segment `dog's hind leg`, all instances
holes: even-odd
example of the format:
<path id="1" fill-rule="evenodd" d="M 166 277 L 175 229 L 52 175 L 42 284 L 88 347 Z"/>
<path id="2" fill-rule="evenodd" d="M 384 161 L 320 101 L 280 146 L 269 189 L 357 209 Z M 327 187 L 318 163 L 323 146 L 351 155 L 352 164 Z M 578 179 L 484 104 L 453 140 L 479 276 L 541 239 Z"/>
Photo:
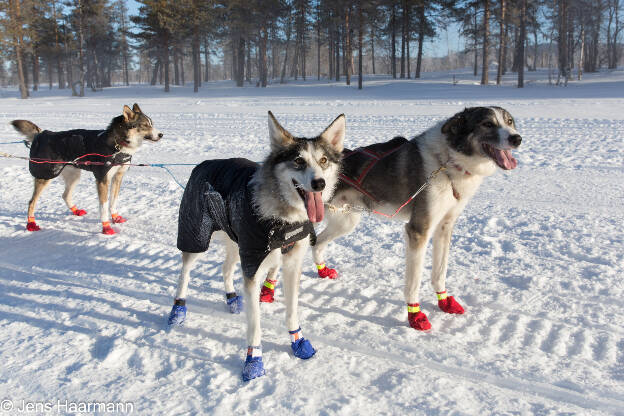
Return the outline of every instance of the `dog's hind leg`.
<path id="1" fill-rule="evenodd" d="M 324 253 L 326 248 L 329 243 L 339 237 L 352 232 L 359 222 L 361 218 L 361 214 L 357 213 L 336 213 L 326 212 L 326 225 L 323 231 L 317 237 L 316 243 L 313 247 L 313 257 L 317 267 L 319 276 L 323 278 L 328 277 L 331 279 L 335 279 L 339 276 L 335 269 L 330 268 L 325 265 L 325 260 Z"/>
<path id="2" fill-rule="evenodd" d="M 79 181 L 81 173 L 80 169 L 68 165 L 63 168 L 61 175 L 65 183 L 65 189 L 63 193 L 63 198 L 67 206 L 72 212 L 75 216 L 84 216 L 87 212 L 82 209 L 78 209 L 73 203 L 73 192 L 76 186 Z"/>
<path id="3" fill-rule="evenodd" d="M 110 203 L 109 205 L 110 209 L 111 217 L 114 223 L 123 223 L 127 221 L 127 219 L 118 214 L 116 206 L 117 206 L 118 197 L 123 176 L 128 169 L 128 166 L 121 166 L 118 171 L 114 175 L 112 180 L 111 187 Z"/>
<path id="4" fill-rule="evenodd" d="M 304 239 L 296 243 L 292 250 L 288 253 L 284 255 L 283 268 L 284 280 L 283 280 L 286 308 L 286 325 L 290 335 L 291 341 L 291 347 L 295 356 L 299 358 L 306 359 L 310 358 L 314 355 L 316 351 L 312 346 L 310 342 L 303 337 L 298 317 L 298 303 L 300 279 L 303 256 L 308 245 L 308 240 Z"/>
<path id="5" fill-rule="evenodd" d="M 420 309 L 419 302 L 419 292 L 427 243 L 429 239 L 429 231 L 423 222 L 412 221 L 405 226 L 406 236 L 406 279 L 404 293 L 407 305 L 408 313 L 408 321 L 411 327 L 418 330 L 427 330 L 432 327 L 425 314 Z"/>
<path id="6" fill-rule="evenodd" d="M 433 236 L 433 260 L 431 278 L 431 284 L 437 295 L 439 308 L 444 312 L 458 314 L 463 314 L 465 309 L 455 300 L 453 296 L 448 296 L 446 290 L 445 283 L 448 266 L 448 261 L 451 237 L 456 217 L 446 216 L 438 225 Z"/>
<path id="7" fill-rule="evenodd" d="M 239 314 L 243 308 L 243 302 L 242 297 L 236 294 L 234 287 L 233 280 L 234 270 L 236 265 L 240 260 L 238 245 L 233 241 L 224 233 L 219 232 L 217 233 L 226 235 L 223 239 L 225 243 L 226 256 L 222 268 L 225 289 L 226 297 L 226 302 L 231 313 Z"/>
<path id="8" fill-rule="evenodd" d="M 111 226 L 109 221 L 111 217 L 108 204 L 108 193 L 109 191 L 108 186 L 109 184 L 107 176 L 101 180 L 96 180 L 97 189 L 99 202 L 99 207 L 100 217 L 102 224 L 102 233 L 110 235 L 115 234 L 115 232 Z"/>
<path id="9" fill-rule="evenodd" d="M 49 179 L 44 179 L 34 178 L 34 189 L 33 194 L 29 202 L 28 208 L 27 231 L 39 231 L 40 227 L 36 224 L 34 214 L 36 204 L 41 194 L 46 187 L 50 184 L 51 180 Z"/>
<path id="10" fill-rule="evenodd" d="M 173 306 L 168 319 L 168 326 L 180 325 L 184 322 L 186 315 L 186 300 L 190 276 L 190 272 L 202 253 L 196 253 L 182 252 L 182 269 L 179 277 Z"/>

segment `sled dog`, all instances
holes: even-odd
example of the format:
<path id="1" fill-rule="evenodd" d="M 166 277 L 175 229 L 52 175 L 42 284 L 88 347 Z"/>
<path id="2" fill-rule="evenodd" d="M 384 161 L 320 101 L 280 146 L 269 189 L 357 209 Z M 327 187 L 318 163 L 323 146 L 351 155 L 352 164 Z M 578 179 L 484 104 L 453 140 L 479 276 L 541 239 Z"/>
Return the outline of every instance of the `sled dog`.
<path id="1" fill-rule="evenodd" d="M 261 165 L 245 159 L 222 159 L 205 161 L 194 168 L 184 192 L 179 213 L 177 248 L 182 251 L 182 268 L 173 305 L 168 322 L 170 327 L 184 323 L 186 315 L 186 298 L 191 269 L 201 254 L 207 250 L 213 233 L 218 232 L 226 241 L 226 256 L 223 265 L 226 300 L 231 312 L 239 313 L 242 307 L 242 298 L 236 294 L 233 284 L 233 271 L 236 263 L 240 260 L 244 283 L 245 308 L 247 323 L 247 355 L 243 370 L 243 380 L 249 380 L 265 374 L 262 360 L 259 297 L 260 285 L 267 273 L 274 275 L 283 262 L 287 328 L 290 334 L 292 351 L 296 357 L 306 359 L 314 356 L 315 350 L 307 339 L 303 338 L 297 313 L 299 285 L 303 255 L 314 232 L 313 224 L 324 220 L 324 203 L 330 200 L 338 181 L 345 129 L 344 114 L 336 118 L 324 132 L 313 138 L 295 137 L 283 128 L 269 111 L 268 120 L 271 151 Z"/>
<path id="2" fill-rule="evenodd" d="M 410 140 L 401 137 L 353 150 L 345 149 L 343 153 L 343 168 L 334 196 L 330 202 L 337 212 L 328 211 L 325 228 L 318 236 L 313 255 L 320 277 L 337 278 L 337 271 L 325 265 L 325 250 L 331 241 L 354 230 L 361 217 L 361 212 L 374 211 L 392 215 L 433 175 L 429 184 L 393 217 L 406 222 L 406 267 L 404 295 L 408 312 L 408 321 L 411 327 L 418 330 L 429 330 L 431 325 L 419 304 L 419 291 L 427 244 L 431 238 L 433 242 L 433 258 L 431 284 L 437 295 L 439 309 L 448 313 L 463 314 L 465 309 L 452 297 L 447 295 L 445 282 L 452 230 L 457 219 L 485 177 L 493 174 L 497 167 L 507 171 L 516 168 L 517 162 L 511 152 L 523 141 L 516 129 L 513 117 L 501 107 L 474 107 L 467 108 Z M 267 298 L 272 299 L 273 290 L 263 289 Z"/>
<path id="3" fill-rule="evenodd" d="M 116 204 L 123 176 L 129 167 L 123 163 L 129 163 L 133 154 L 138 150 L 144 140 L 156 142 L 164 135 L 154 127 L 151 118 L 144 114 L 136 103 L 131 110 L 127 105 L 123 107 L 122 115 L 115 117 L 105 130 L 88 130 L 80 129 L 57 132 L 42 130 L 32 122 L 25 120 L 13 120 L 11 123 L 15 129 L 26 137 L 25 144 L 30 147 L 30 156 L 29 169 L 34 179 L 34 191 L 28 207 L 27 231 L 39 231 L 40 227 L 36 223 L 34 213 L 37 201 L 43 191 L 55 177 L 61 175 L 65 183 L 63 199 L 74 215 L 80 216 L 85 215 L 86 211 L 75 206 L 72 197 L 73 191 L 80 178 L 81 169 L 91 171 L 95 176 L 103 234 L 116 234 L 110 224 L 110 219 L 114 223 L 122 223 L 127 220 L 117 213 Z M 109 183 L 111 198 L 108 206 L 109 194 Z M 75 163 L 58 163 L 65 161 Z"/>

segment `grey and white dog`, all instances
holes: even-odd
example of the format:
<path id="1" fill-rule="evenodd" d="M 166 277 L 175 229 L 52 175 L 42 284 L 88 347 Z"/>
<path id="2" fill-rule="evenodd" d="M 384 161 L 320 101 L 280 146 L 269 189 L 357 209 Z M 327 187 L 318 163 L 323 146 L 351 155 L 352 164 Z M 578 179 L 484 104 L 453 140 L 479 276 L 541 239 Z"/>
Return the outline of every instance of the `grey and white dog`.
<path id="1" fill-rule="evenodd" d="M 319 136 L 312 138 L 296 137 L 284 129 L 269 111 L 269 130 L 271 151 L 262 165 L 245 159 L 225 159 L 204 161 L 193 170 L 184 193 L 180 207 L 177 247 L 182 251 L 182 266 L 173 307 L 169 316 L 169 326 L 175 326 L 184 322 L 186 315 L 186 301 L 190 272 L 200 254 L 207 250 L 213 233 L 218 232 L 226 242 L 226 257 L 222 268 L 227 301 L 231 312 L 238 313 L 242 307 L 242 299 L 234 292 L 233 273 L 235 264 L 240 261 L 244 279 L 244 295 L 246 300 L 247 336 L 248 349 L 242 377 L 248 380 L 264 375 L 261 350 L 260 308 L 259 303 L 260 285 L 267 274 L 274 276 L 279 266 L 283 264 L 286 305 L 286 322 L 294 355 L 303 359 L 311 358 L 315 352 L 309 341 L 302 337 L 297 310 L 302 260 L 310 238 L 315 237 L 313 223 L 322 221 L 325 213 L 324 204 L 330 200 L 337 184 L 345 130 L 345 119 L 342 114 Z"/>
<path id="2" fill-rule="evenodd" d="M 336 207 L 352 206 L 389 214 L 395 213 L 427 180 L 431 174 L 443 168 L 413 200 L 402 208 L 394 218 L 406 222 L 406 270 L 404 294 L 408 309 L 408 319 L 410 326 L 418 330 L 427 330 L 432 327 L 419 305 L 419 290 L 428 240 L 433 239 L 433 261 L 431 284 L 437 295 L 440 309 L 448 313 L 464 313 L 463 307 L 452 297 L 447 295 L 445 283 L 451 236 L 455 222 L 485 177 L 493 174 L 497 168 L 508 170 L 516 168 L 517 162 L 510 152 L 519 146 L 522 139 L 516 130 L 513 117 L 501 107 L 472 107 L 458 113 L 449 119 L 441 122 L 411 140 L 396 138 L 386 143 L 379 143 L 352 151 L 345 149 L 343 155 L 343 172 L 331 202 Z M 361 211 L 353 210 L 346 212 L 328 212 L 326 227 L 318 236 L 313 255 L 321 276 L 335 278 L 337 273 L 325 265 L 325 249 L 331 241 L 354 230 L 361 217 Z"/>

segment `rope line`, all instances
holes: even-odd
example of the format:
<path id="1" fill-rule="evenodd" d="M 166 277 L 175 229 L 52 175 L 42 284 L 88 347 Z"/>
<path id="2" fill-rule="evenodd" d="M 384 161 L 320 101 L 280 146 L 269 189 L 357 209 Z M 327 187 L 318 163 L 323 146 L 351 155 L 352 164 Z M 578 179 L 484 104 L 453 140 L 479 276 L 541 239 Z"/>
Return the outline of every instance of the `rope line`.
<path id="1" fill-rule="evenodd" d="M 22 144 L 24 143 L 23 139 L 22 141 L 5 142 L 0 142 L 0 145 L 17 144 Z"/>

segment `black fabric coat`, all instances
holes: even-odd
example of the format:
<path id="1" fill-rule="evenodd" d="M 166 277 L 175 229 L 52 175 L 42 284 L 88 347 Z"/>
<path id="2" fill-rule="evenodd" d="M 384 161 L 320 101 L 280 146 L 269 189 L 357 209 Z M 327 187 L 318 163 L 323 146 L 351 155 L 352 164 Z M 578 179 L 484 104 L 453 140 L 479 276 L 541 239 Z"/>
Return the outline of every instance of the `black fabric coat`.
<path id="1" fill-rule="evenodd" d="M 47 160 L 56 161 L 72 161 L 81 156 L 91 153 L 97 153 L 103 155 L 116 155 L 111 158 L 105 158 L 98 156 L 90 156 L 80 159 L 76 167 L 93 172 L 96 180 L 101 181 L 114 164 L 127 163 L 131 160 L 131 155 L 120 153 L 112 146 L 107 143 L 107 130 L 74 130 L 59 132 L 44 131 L 36 135 L 30 147 L 30 158 L 35 160 L 29 162 L 29 169 L 34 178 L 45 179 L 52 179 L 58 176 L 67 164 L 51 163 L 36 163 L 36 161 Z M 101 163 L 110 162 L 106 165 L 97 165 L 81 164 L 88 161 Z"/>
<path id="2" fill-rule="evenodd" d="M 181 202 L 179 214 L 177 247 L 184 252 L 197 253 L 207 251 L 213 231 L 223 230 L 231 239 L 238 244 L 243 274 L 246 278 L 253 278 L 257 270 L 270 251 L 281 247 L 283 252 L 287 251 L 293 243 L 309 236 L 315 238 L 312 222 L 288 223 L 261 218 L 254 207 L 252 197 L 253 190 L 250 181 L 260 165 L 247 159 L 237 158 L 205 161 L 194 168 L 188 182 Z"/>

